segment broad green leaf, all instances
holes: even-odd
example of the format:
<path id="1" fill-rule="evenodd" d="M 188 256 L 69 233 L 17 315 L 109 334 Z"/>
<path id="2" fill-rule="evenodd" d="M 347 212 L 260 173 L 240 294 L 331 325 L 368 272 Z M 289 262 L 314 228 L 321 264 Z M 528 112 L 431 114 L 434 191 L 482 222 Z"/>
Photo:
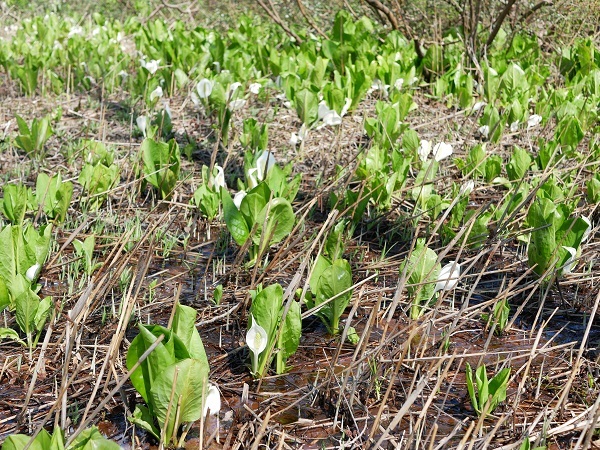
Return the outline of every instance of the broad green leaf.
<path id="1" fill-rule="evenodd" d="M 302 327 L 301 316 L 300 302 L 292 301 L 283 325 L 282 336 L 280 349 L 284 361 L 286 360 L 295 353 L 299 345 Z"/>
<path id="2" fill-rule="evenodd" d="M 525 150 L 517 146 L 515 146 L 509 162 L 506 167 L 506 169 L 509 180 L 513 181 L 522 179 L 525 175 L 529 169 L 533 160 L 530 154 Z"/>
<path id="3" fill-rule="evenodd" d="M 132 416 L 128 418 L 131 423 L 138 426 L 151 434 L 158 440 L 160 440 L 160 430 L 154 424 L 154 418 L 147 407 L 142 405 L 136 405 L 135 410 L 132 415 Z"/>
<path id="4" fill-rule="evenodd" d="M 480 409 L 477 396 L 475 392 L 475 387 L 473 377 L 473 372 L 471 366 L 467 361 L 466 366 L 466 380 L 467 388 L 472 405 L 475 411 L 479 413 Z"/>
<path id="5" fill-rule="evenodd" d="M 352 277 L 350 265 L 346 260 L 340 259 L 334 261 L 331 266 L 326 268 L 318 280 L 315 295 L 315 305 L 318 306 L 330 299 L 337 296 L 335 300 L 331 301 L 325 305 L 317 313 L 327 325 L 331 334 L 337 334 L 339 331 L 339 320 L 349 302 L 352 295 Z M 346 293 L 338 295 L 345 291 Z"/>
<path id="6" fill-rule="evenodd" d="M 14 330 L 10 328 L 0 328 L 0 341 L 4 339 L 8 339 L 16 341 L 23 345 L 27 344 L 21 340 L 17 332 Z"/>
<path id="7" fill-rule="evenodd" d="M 296 111 L 300 119 L 307 127 L 313 124 L 318 119 L 318 99 L 315 93 L 310 90 L 305 88 L 297 92 L 293 100 Z"/>
<path id="8" fill-rule="evenodd" d="M 10 305 L 10 298 L 8 289 L 6 284 L 1 275 L 0 278 L 0 312 Z M 15 308 L 10 308 L 13 309 Z"/>
<path id="9" fill-rule="evenodd" d="M 182 305 L 178 303 L 176 307 L 176 311 L 173 319 L 172 330 L 181 340 L 187 349 L 191 358 L 203 360 L 207 362 L 207 358 L 203 344 L 195 324 L 197 312 L 194 308 L 188 306 Z"/>
<path id="10" fill-rule="evenodd" d="M 407 288 L 412 298 L 413 306 L 411 309 L 411 318 L 415 319 L 419 317 L 422 310 L 422 306 L 428 302 L 433 296 L 435 289 L 435 285 L 441 269 L 441 265 L 437 260 L 437 254 L 432 250 L 425 246 L 425 239 L 419 239 L 411 255 L 402 265 L 400 269 L 400 273 L 406 270 L 407 281 L 408 285 Z"/>
<path id="11" fill-rule="evenodd" d="M 2 450 L 23 450 L 32 437 L 22 434 L 17 434 L 7 437 L 2 446 Z M 51 445 L 51 438 L 49 434 L 46 430 L 42 429 L 38 435 L 35 438 L 33 442 L 28 448 L 32 450 L 43 450 L 54 449 Z"/>
<path id="12" fill-rule="evenodd" d="M 265 205 L 257 217 L 256 222 L 258 226 L 257 231 L 253 237 L 253 242 L 258 245 L 263 238 L 263 246 L 268 247 L 278 243 L 290 234 L 294 226 L 295 220 L 295 216 L 292 208 L 289 202 L 283 198 L 279 197 L 271 200 Z"/>
<path id="13" fill-rule="evenodd" d="M 248 238 L 250 232 L 246 221 L 241 213 L 234 204 L 230 194 L 226 189 L 221 189 L 221 200 L 223 207 L 223 216 L 228 229 L 231 235 L 238 245 L 243 246 Z"/>
<path id="14" fill-rule="evenodd" d="M 104 437 L 95 426 L 94 427 L 88 428 L 82 431 L 70 445 L 68 450 L 120 450 L 121 448 L 118 444 Z"/>
<path id="15" fill-rule="evenodd" d="M 168 421 L 167 427 L 164 433 L 164 442 L 169 443 L 173 435 L 176 418 L 177 416 L 180 424 L 193 422 L 202 416 L 202 402 L 207 390 L 208 384 L 209 368 L 207 362 L 196 359 L 185 359 L 169 366 L 163 367 L 161 371 L 152 382 L 150 393 L 150 402 L 153 406 L 153 411 L 159 424 L 164 424 L 167 416 L 167 410 L 171 409 Z"/>
<path id="16" fill-rule="evenodd" d="M 491 402 L 489 412 L 492 412 L 496 408 L 498 404 L 506 399 L 508 382 L 510 376 L 511 368 L 504 368 L 499 372 L 490 380 L 489 385 L 489 392 L 491 396 Z"/>
<path id="17" fill-rule="evenodd" d="M 127 353 L 126 364 L 128 369 L 131 369 L 143 354 L 156 340 L 157 336 L 164 333 L 165 337 L 163 340 L 132 374 L 130 378 L 133 385 L 138 392 L 147 403 L 149 402 L 149 394 L 154 378 L 165 368 L 175 363 L 176 359 L 173 351 L 170 351 L 166 345 L 170 337 L 170 331 L 163 327 L 149 327 L 139 324 L 140 333 L 134 338 Z"/>

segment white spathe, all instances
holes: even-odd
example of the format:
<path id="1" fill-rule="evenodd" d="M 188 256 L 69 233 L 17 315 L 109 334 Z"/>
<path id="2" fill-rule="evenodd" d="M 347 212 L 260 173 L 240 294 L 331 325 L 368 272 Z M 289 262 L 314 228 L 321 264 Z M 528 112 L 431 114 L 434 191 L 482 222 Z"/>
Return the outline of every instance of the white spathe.
<path id="1" fill-rule="evenodd" d="M 251 93 L 256 95 L 259 94 L 262 87 L 260 83 L 253 83 L 249 85 L 249 90 Z"/>
<path id="2" fill-rule="evenodd" d="M 197 84 L 196 88 L 197 94 L 200 99 L 204 99 L 208 98 L 211 94 L 214 86 L 214 81 L 205 78 L 201 80 Z"/>
<path id="3" fill-rule="evenodd" d="M 437 144 L 433 147 L 433 153 L 434 159 L 438 162 L 446 158 L 451 155 L 452 155 L 453 151 L 452 145 L 442 142 Z"/>
<path id="4" fill-rule="evenodd" d="M 518 120 L 513 122 L 510 125 L 510 131 L 513 132 L 513 133 L 518 131 L 519 127 L 519 122 Z"/>
<path id="5" fill-rule="evenodd" d="M 142 133 L 144 137 L 146 137 L 147 129 L 147 117 L 142 115 L 143 116 L 138 116 L 136 119 L 136 123 L 138 127 Z"/>
<path id="6" fill-rule="evenodd" d="M 163 90 L 161 86 L 157 86 L 150 94 L 150 101 L 153 101 L 162 97 L 163 95 Z"/>
<path id="7" fill-rule="evenodd" d="M 234 205 L 236 206 L 238 210 L 240 209 L 242 201 L 247 194 L 247 192 L 243 190 L 239 191 L 234 195 L 233 200 Z"/>
<path id="8" fill-rule="evenodd" d="M 540 115 L 534 114 L 528 118 L 527 124 L 527 128 L 531 128 L 536 126 L 540 124 L 542 120 L 542 118 Z"/>
<path id="9" fill-rule="evenodd" d="M 26 277 L 29 281 L 33 282 L 37 275 L 41 267 L 40 264 L 37 263 L 32 266 L 26 271 Z"/>
<path id="10" fill-rule="evenodd" d="M 265 329 L 256 323 L 252 314 L 251 317 L 251 326 L 246 335 L 246 342 L 252 354 L 252 370 L 254 374 L 258 369 L 258 357 L 266 348 L 268 337 Z"/>
<path id="11" fill-rule="evenodd" d="M 561 270 L 561 274 L 563 275 L 570 274 L 575 266 L 576 264 L 576 257 L 577 251 L 575 248 L 566 246 L 562 246 L 562 248 L 566 250 L 570 255 L 570 256 L 562 267 Z"/>
<path id="12" fill-rule="evenodd" d="M 435 286 L 435 292 L 442 290 L 451 290 L 455 288 L 458 282 L 460 275 L 460 271 L 461 269 L 460 264 L 455 261 L 451 261 L 451 262 L 442 267 Z"/>
<path id="13" fill-rule="evenodd" d="M 290 138 L 290 144 L 295 146 L 296 145 L 304 140 L 308 134 L 308 132 L 307 128 L 305 124 L 303 124 L 300 129 L 298 133 L 292 132 L 292 134 Z"/>
<path id="14" fill-rule="evenodd" d="M 203 416 L 205 417 L 209 412 L 211 416 L 212 415 L 218 415 L 221 407 L 221 402 L 220 393 L 217 387 L 211 384 L 207 392 L 204 402 Z"/>
<path id="15" fill-rule="evenodd" d="M 246 101 L 245 99 L 236 99 L 238 100 L 234 100 L 229 103 L 229 106 L 232 111 L 235 111 L 241 109 L 245 105 Z"/>
<path id="16" fill-rule="evenodd" d="M 257 176 L 258 169 L 255 167 L 250 169 L 249 168 L 247 175 L 248 189 L 252 189 L 258 185 L 258 181 Z"/>
<path id="17" fill-rule="evenodd" d="M 592 224 L 590 220 L 587 216 L 581 216 L 581 218 L 588 226 L 584 233 L 582 237 L 582 241 L 580 242 L 586 242 L 589 237 L 593 227 L 592 228 Z"/>
<path id="18" fill-rule="evenodd" d="M 224 171 L 222 167 L 218 165 L 215 165 L 215 169 L 217 170 L 217 175 L 213 177 L 212 182 L 212 186 L 217 189 L 217 192 L 220 188 L 224 188 L 227 189 L 225 178 Z"/>
<path id="19" fill-rule="evenodd" d="M 263 181 L 269 171 L 275 163 L 275 158 L 272 152 L 268 151 L 264 151 L 256 160 L 257 178 L 259 181 Z"/>
<path id="20" fill-rule="evenodd" d="M 486 105 L 486 102 L 480 101 L 478 101 L 473 105 L 472 110 L 473 112 L 477 112 Z"/>
<path id="21" fill-rule="evenodd" d="M 459 196 L 468 196 L 474 189 L 475 184 L 473 180 L 468 180 L 467 182 L 463 183 L 461 187 L 459 192 Z"/>
<path id="22" fill-rule="evenodd" d="M 422 140 L 421 140 L 418 148 L 417 151 L 419 157 L 422 162 L 425 162 L 430 154 L 432 149 L 432 145 L 430 141 L 424 139 Z"/>
<path id="23" fill-rule="evenodd" d="M 488 125 L 484 125 L 480 127 L 479 127 L 478 131 L 484 138 L 488 138 L 489 134 L 490 128 Z"/>
<path id="24" fill-rule="evenodd" d="M 145 60 L 141 60 L 141 66 L 147 70 L 150 74 L 154 75 L 158 69 L 160 64 L 160 60 L 152 60 L 148 62 L 145 62 Z"/>

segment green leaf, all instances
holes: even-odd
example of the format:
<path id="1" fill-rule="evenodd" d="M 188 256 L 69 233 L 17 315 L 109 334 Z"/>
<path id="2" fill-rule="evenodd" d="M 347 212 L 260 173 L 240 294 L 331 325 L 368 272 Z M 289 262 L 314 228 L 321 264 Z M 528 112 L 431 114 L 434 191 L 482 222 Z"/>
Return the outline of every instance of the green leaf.
<path id="1" fill-rule="evenodd" d="M 23 450 L 32 437 L 22 434 L 17 434 L 7 437 L 2 446 L 2 450 Z M 42 429 L 38 435 L 35 438 L 29 449 L 34 450 L 46 450 L 50 449 L 54 450 L 54 447 L 51 447 L 51 438 L 46 430 Z"/>
<path id="2" fill-rule="evenodd" d="M 242 214 L 235 205 L 229 193 L 226 189 L 221 189 L 221 200 L 223 207 L 223 216 L 228 229 L 231 235 L 238 245 L 243 246 L 248 238 L 249 234 L 249 230 L 248 225 Z"/>
<path id="3" fill-rule="evenodd" d="M 507 393 L 507 388 L 511 370 L 510 368 L 504 368 L 499 372 L 490 380 L 489 385 L 489 392 L 491 396 L 491 403 L 488 412 L 492 412 L 496 408 L 498 404 L 506 399 Z"/>
<path id="4" fill-rule="evenodd" d="M 472 369 L 469 363 L 467 361 L 466 366 L 466 380 L 467 388 L 472 405 L 475 411 L 479 414 L 480 408 L 477 397 L 475 391 L 475 387 L 473 379 L 473 374 Z"/>
<path id="5" fill-rule="evenodd" d="M 163 441 L 169 443 L 175 431 L 175 423 L 177 415 L 180 423 L 189 423 L 199 419 L 202 415 L 202 406 L 203 398 L 207 392 L 209 369 L 207 362 L 196 359 L 187 359 L 163 368 L 157 376 L 153 379 L 150 391 L 150 402 L 153 406 L 152 410 L 161 426 L 165 423 L 169 404 L 171 409 L 166 430 L 164 430 Z M 171 403 L 172 390 L 174 392 Z"/>
<path id="6" fill-rule="evenodd" d="M 151 434 L 158 440 L 160 440 L 160 430 L 154 424 L 154 418 L 147 407 L 142 405 L 136 405 L 135 410 L 132 416 L 128 418 L 131 423 L 138 426 Z"/>
<path id="7" fill-rule="evenodd" d="M 118 444 L 109 440 L 103 436 L 95 426 L 83 430 L 69 446 L 69 450 L 120 450 L 121 448 Z"/>
<path id="8" fill-rule="evenodd" d="M 296 111 L 300 119 L 307 127 L 313 124 L 318 119 L 318 99 L 315 93 L 310 90 L 305 88 L 297 92 L 293 100 Z"/>
<path id="9" fill-rule="evenodd" d="M 279 349 L 282 354 L 282 358 L 285 362 L 289 357 L 295 353 L 299 345 L 300 341 L 302 325 L 301 318 L 301 310 L 299 302 L 292 301 L 283 325 L 281 344 Z"/>
<path id="10" fill-rule="evenodd" d="M 437 254 L 432 250 L 425 246 L 425 239 L 418 239 L 417 243 L 410 256 L 402 265 L 400 269 L 400 274 L 406 269 L 407 283 L 407 289 L 412 298 L 413 306 L 411 309 L 411 318 L 416 319 L 421 315 L 423 305 L 427 303 L 432 297 L 435 291 L 435 285 L 441 269 L 441 265 L 437 260 Z"/>
<path id="11" fill-rule="evenodd" d="M 126 364 L 128 369 L 132 368 L 143 354 L 156 340 L 160 334 L 165 334 L 165 339 L 161 342 L 138 368 L 132 374 L 130 378 L 132 384 L 145 401 L 149 404 L 149 394 L 154 378 L 165 368 L 175 363 L 176 359 L 173 350 L 170 351 L 167 345 L 170 338 L 171 332 L 165 328 L 156 326 L 152 327 L 146 326 L 139 324 L 140 333 L 133 340 L 127 353 Z"/>
<path id="12" fill-rule="evenodd" d="M 256 218 L 256 222 L 258 225 L 257 232 L 253 237 L 253 242 L 258 245 L 263 237 L 263 246 L 269 247 L 279 242 L 289 235 L 294 227 L 295 217 L 293 210 L 289 202 L 283 198 L 279 197 L 271 200 L 265 205 Z"/>
<path id="13" fill-rule="evenodd" d="M 172 330 L 181 340 L 187 349 L 191 358 L 198 359 L 204 361 L 208 364 L 207 358 L 203 344 L 195 324 L 197 313 L 195 309 L 178 303 L 176 309 L 173 320 Z"/>
<path id="14" fill-rule="evenodd" d="M 25 346 L 26 344 L 20 338 L 17 332 L 14 330 L 10 328 L 0 328 L 0 341 L 4 339 L 10 339 L 16 341 Z"/>
<path id="15" fill-rule="evenodd" d="M 509 180 L 513 181 L 522 179 L 525 175 L 529 169 L 533 160 L 530 154 L 525 150 L 517 146 L 515 146 L 509 162 L 506 167 L 506 169 Z"/>
<path id="16" fill-rule="evenodd" d="M 330 334 L 337 334 L 339 331 L 339 321 L 352 296 L 352 277 L 350 265 L 346 260 L 340 259 L 333 261 L 332 265 L 326 268 L 318 280 L 315 295 L 315 306 L 319 306 L 332 298 L 337 296 L 337 298 L 323 306 L 317 313 L 317 314 L 328 327 Z M 346 290 L 345 294 L 339 295 Z"/>

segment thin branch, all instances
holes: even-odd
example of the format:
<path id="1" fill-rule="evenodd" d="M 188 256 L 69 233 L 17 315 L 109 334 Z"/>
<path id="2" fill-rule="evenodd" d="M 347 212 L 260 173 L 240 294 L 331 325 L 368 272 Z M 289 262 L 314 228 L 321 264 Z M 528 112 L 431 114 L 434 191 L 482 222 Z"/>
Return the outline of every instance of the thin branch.
<path id="1" fill-rule="evenodd" d="M 398 30 L 400 28 L 397 20 L 393 12 L 385 5 L 378 0 L 363 0 L 373 8 L 378 11 L 384 14 L 390 23 L 393 29 Z"/>
<path id="2" fill-rule="evenodd" d="M 324 38 L 328 40 L 328 37 L 317 25 L 308 14 L 302 2 L 302 0 L 297 0 L 297 3 L 300 10 L 302 14 L 311 27 L 320 35 Z"/>
<path id="3" fill-rule="evenodd" d="M 303 40 L 292 30 L 283 22 L 275 10 L 270 0 L 268 0 L 271 8 L 266 5 L 263 0 L 257 0 L 258 3 L 275 23 L 279 25 L 289 36 L 296 40 L 296 44 L 302 44 Z"/>
<path id="4" fill-rule="evenodd" d="M 542 7 L 547 6 L 552 6 L 553 2 L 550 0 L 543 0 L 541 1 L 535 5 L 528 11 L 521 16 L 521 21 L 528 21 L 534 13 L 542 8 Z"/>
<path id="5" fill-rule="evenodd" d="M 513 6 L 517 0 L 509 0 L 505 7 L 498 17 L 488 38 L 485 45 L 485 49 L 489 48 L 493 42 L 503 23 L 505 19 L 508 15 Z"/>

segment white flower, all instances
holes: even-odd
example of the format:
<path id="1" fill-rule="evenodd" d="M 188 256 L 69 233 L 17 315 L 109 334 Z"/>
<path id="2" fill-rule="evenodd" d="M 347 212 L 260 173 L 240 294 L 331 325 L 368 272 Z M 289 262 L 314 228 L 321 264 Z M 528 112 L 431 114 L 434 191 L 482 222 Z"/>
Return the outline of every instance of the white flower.
<path id="1" fill-rule="evenodd" d="M 245 105 L 246 101 L 245 99 L 238 99 L 230 102 L 229 105 L 230 109 L 233 111 L 241 109 Z"/>
<path id="2" fill-rule="evenodd" d="M 340 115 L 334 110 L 330 110 L 323 118 L 323 125 L 326 126 L 336 126 L 341 124 L 342 123 L 342 119 Z"/>
<path id="3" fill-rule="evenodd" d="M 345 104 L 344 104 L 340 113 L 341 118 L 342 117 L 346 115 L 352 103 L 352 99 L 350 98 L 346 98 L 345 100 Z"/>
<path id="4" fill-rule="evenodd" d="M 207 392 L 204 402 L 203 416 L 205 417 L 209 411 L 211 415 L 218 415 L 221 405 L 220 393 L 217 387 L 211 384 Z"/>
<path id="5" fill-rule="evenodd" d="M 577 251 L 575 248 L 566 246 L 562 246 L 562 248 L 566 250 L 570 255 L 570 256 L 562 267 L 561 270 L 561 274 L 563 275 L 570 274 L 575 266 L 576 264 L 576 257 Z"/>
<path id="6" fill-rule="evenodd" d="M 461 267 L 456 261 L 452 261 L 443 267 L 441 270 L 437 280 L 434 292 L 442 290 L 451 290 L 455 288 L 458 282 L 458 278 L 460 277 L 460 273 Z"/>
<path id="7" fill-rule="evenodd" d="M 268 337 L 265 329 L 256 323 L 252 314 L 251 316 L 251 326 L 246 335 L 246 342 L 252 354 L 252 372 L 256 373 L 258 369 L 258 357 L 266 348 Z"/>
<path id="8" fill-rule="evenodd" d="M 241 190 L 236 193 L 233 198 L 233 202 L 237 208 L 239 210 L 244 197 L 247 195 L 247 192 L 243 190 Z"/>
<path id="9" fill-rule="evenodd" d="M 296 145 L 305 139 L 308 134 L 308 131 L 305 124 L 303 124 L 300 129 L 298 133 L 292 132 L 292 134 L 290 140 L 290 144 L 295 146 Z"/>
<path id="10" fill-rule="evenodd" d="M 125 70 L 121 70 L 118 74 L 121 78 L 125 78 L 129 75 L 128 74 Z"/>
<path id="11" fill-rule="evenodd" d="M 592 226 L 591 222 L 588 217 L 585 216 L 581 216 L 581 218 L 588 226 L 584 233 L 582 237 L 582 242 L 584 242 L 588 239 L 590 234 L 592 230 Z"/>
<path id="12" fill-rule="evenodd" d="M 146 137 L 147 129 L 147 117 L 142 115 L 143 116 L 138 116 L 136 119 L 136 123 L 138 127 L 142 133 L 144 137 Z"/>
<path id="13" fill-rule="evenodd" d="M 141 66 L 147 70 L 151 75 L 155 74 L 159 67 L 160 61 L 161 60 L 152 60 L 148 62 L 146 62 L 142 59 L 140 62 Z"/>
<path id="14" fill-rule="evenodd" d="M 200 104 L 200 99 L 196 93 L 194 92 L 192 92 L 191 95 L 192 102 L 193 102 L 195 106 L 199 106 Z"/>
<path id="15" fill-rule="evenodd" d="M 490 129 L 488 125 L 484 125 L 480 127 L 479 126 L 478 132 L 485 138 L 487 138 L 489 134 Z"/>
<path id="16" fill-rule="evenodd" d="M 401 90 L 402 87 L 404 83 L 404 79 L 403 78 L 399 78 L 395 81 L 394 86 L 394 88 L 397 90 Z"/>
<path id="17" fill-rule="evenodd" d="M 256 176 L 258 171 L 259 170 L 255 167 L 248 170 L 247 177 L 248 189 L 252 189 L 258 185 L 258 181 Z"/>
<path id="18" fill-rule="evenodd" d="M 253 83 L 249 85 L 249 91 L 253 94 L 258 95 L 262 87 L 260 83 Z"/>
<path id="19" fill-rule="evenodd" d="M 169 118 L 170 119 L 172 119 L 172 115 L 169 104 L 166 100 L 165 102 L 163 102 L 164 111 L 165 111 Z"/>
<path id="20" fill-rule="evenodd" d="M 535 127 L 536 126 L 540 124 L 542 120 L 542 118 L 540 115 L 534 114 L 528 118 L 527 124 L 527 128 Z"/>
<path id="21" fill-rule="evenodd" d="M 474 104 L 472 108 L 472 112 L 476 112 L 478 111 L 486 105 L 486 102 L 480 101 Z"/>
<path id="22" fill-rule="evenodd" d="M 474 189 L 474 181 L 472 180 L 468 180 L 467 182 L 463 183 L 461 187 L 459 192 L 459 196 L 468 196 Z"/>
<path id="23" fill-rule="evenodd" d="M 433 148 L 433 153 L 434 159 L 438 162 L 446 158 L 452 154 L 453 150 L 451 145 L 443 142 L 436 144 Z"/>
<path id="24" fill-rule="evenodd" d="M 212 92 L 214 85 L 214 81 L 204 78 L 197 83 L 196 90 L 199 98 L 202 99 L 208 98 Z"/>
<path id="25" fill-rule="evenodd" d="M 157 86 L 155 90 L 153 90 L 150 94 L 150 101 L 154 101 L 154 100 L 162 97 L 163 95 L 163 90 L 161 86 Z"/>
<path id="26" fill-rule="evenodd" d="M 510 125 L 510 131 L 513 132 L 513 133 L 518 131 L 519 126 L 519 122 L 518 120 L 513 122 Z"/>
<path id="27" fill-rule="evenodd" d="M 235 92 L 241 85 L 241 83 L 239 82 L 234 82 L 229 86 L 227 94 L 227 98 L 231 98 L 232 96 Z"/>
<path id="28" fill-rule="evenodd" d="M 40 264 L 37 263 L 32 266 L 26 271 L 26 277 L 29 281 L 33 282 L 37 276 L 41 267 Z"/>
<path id="29" fill-rule="evenodd" d="M 431 152 L 432 146 L 430 141 L 424 139 L 420 141 L 420 144 L 417 150 L 418 155 L 422 162 L 425 162 Z"/>
<path id="30" fill-rule="evenodd" d="M 70 38 L 76 35 L 80 35 L 83 34 L 83 29 L 81 26 L 75 25 L 70 30 L 68 34 L 68 38 Z"/>
<path id="31" fill-rule="evenodd" d="M 213 177 L 210 184 L 218 191 L 222 188 L 228 189 L 225 180 L 224 171 L 222 167 L 217 165 L 215 165 L 215 169 L 217 170 L 217 175 Z"/>
<path id="32" fill-rule="evenodd" d="M 256 167 L 257 171 L 256 172 L 258 180 L 262 181 L 266 176 L 268 172 L 273 166 L 275 163 L 275 158 L 272 152 L 264 151 L 256 160 Z"/>
<path id="33" fill-rule="evenodd" d="M 325 101 L 321 101 L 318 106 L 318 119 L 323 119 L 330 111 L 329 107 L 326 105 Z"/>

